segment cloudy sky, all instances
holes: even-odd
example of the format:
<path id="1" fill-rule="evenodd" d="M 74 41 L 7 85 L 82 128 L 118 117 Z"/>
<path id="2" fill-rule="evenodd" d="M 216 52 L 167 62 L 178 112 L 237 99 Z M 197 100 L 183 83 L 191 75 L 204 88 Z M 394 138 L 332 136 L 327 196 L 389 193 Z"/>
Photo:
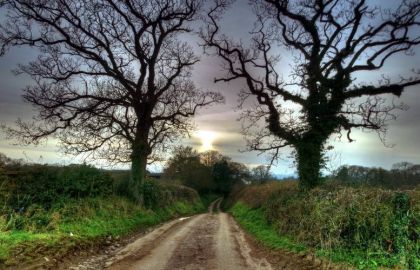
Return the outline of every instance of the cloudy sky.
<path id="1" fill-rule="evenodd" d="M 214 78 L 223 74 L 220 67 L 220 62 L 217 58 L 203 55 L 201 48 L 195 46 L 197 53 L 201 55 L 201 61 L 194 67 L 193 78 L 199 88 L 222 92 L 226 100 L 225 104 L 218 105 L 201 111 L 195 118 L 197 132 L 190 138 L 184 139 L 180 143 L 191 145 L 200 151 L 204 149 L 211 148 L 231 157 L 236 161 L 253 166 L 267 163 L 267 158 L 257 153 L 245 152 L 245 142 L 240 132 L 241 124 L 237 120 L 241 112 L 236 109 L 237 103 L 237 95 L 244 82 L 236 81 L 230 84 L 222 83 L 214 84 Z M 374 133 L 353 132 L 355 141 L 351 143 L 334 139 L 330 139 L 334 149 L 329 153 L 331 157 L 330 167 L 334 168 L 340 165 L 349 164 L 390 168 L 393 163 L 401 161 L 420 163 L 420 86 L 406 88 L 400 100 L 409 106 L 409 110 L 400 112 L 398 120 L 390 125 L 387 140 L 394 147 L 385 147 Z M 36 57 L 36 51 L 29 49 L 12 49 L 4 56 L 0 58 L 0 124 L 12 125 L 17 118 L 30 119 L 34 112 L 30 105 L 23 103 L 21 97 L 21 89 L 32 82 L 26 76 L 14 76 L 12 70 L 20 63 L 25 63 Z M 1 133 L 0 152 L 14 158 L 22 158 L 31 162 L 63 163 L 81 162 L 79 158 L 61 154 L 56 146 L 57 142 L 51 140 L 46 144 L 38 146 L 18 146 L 6 140 Z M 246 0 L 239 0 L 230 9 L 223 19 L 222 24 L 223 31 L 237 40 L 249 41 L 249 34 L 254 18 Z M 420 53 L 418 49 L 415 56 L 398 56 L 390 59 L 387 66 L 381 73 L 391 76 L 406 74 L 410 69 L 419 67 L 420 59 Z M 282 158 L 272 170 L 275 174 L 292 174 L 295 170 L 289 157 L 290 150 L 285 149 Z M 283 53 L 281 65 L 284 72 L 290 71 L 290 56 L 284 51 L 279 50 Z M 361 74 L 359 80 L 374 81 L 378 78 L 368 74 Z M 191 39 L 192 43 L 196 44 L 199 39 Z"/>

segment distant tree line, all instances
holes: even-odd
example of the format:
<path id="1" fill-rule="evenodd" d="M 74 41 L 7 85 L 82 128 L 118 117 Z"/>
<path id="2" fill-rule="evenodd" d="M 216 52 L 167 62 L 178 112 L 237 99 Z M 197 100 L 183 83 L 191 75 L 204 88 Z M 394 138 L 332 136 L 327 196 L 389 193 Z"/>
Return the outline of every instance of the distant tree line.
<path id="1" fill-rule="evenodd" d="M 169 159 L 164 170 L 163 179 L 167 181 L 177 181 L 184 185 L 195 189 L 201 193 L 215 192 L 227 195 L 235 185 L 244 185 L 257 182 L 263 182 L 272 179 L 268 166 L 261 165 L 254 168 L 250 169 L 245 165 L 241 163 L 233 161 L 230 157 L 225 156 L 218 152 L 212 150 L 200 153 L 190 147 L 184 147 L 182 146 L 175 149 L 172 158 Z"/>
<path id="2" fill-rule="evenodd" d="M 391 170 L 387 170 L 382 168 L 371 168 L 353 165 L 351 166 L 346 165 L 339 168 L 333 176 L 334 179 L 347 184 L 356 185 L 360 185 L 382 186 L 388 188 L 409 188 L 420 184 L 420 164 L 415 164 L 407 162 L 401 162 L 393 165 Z"/>

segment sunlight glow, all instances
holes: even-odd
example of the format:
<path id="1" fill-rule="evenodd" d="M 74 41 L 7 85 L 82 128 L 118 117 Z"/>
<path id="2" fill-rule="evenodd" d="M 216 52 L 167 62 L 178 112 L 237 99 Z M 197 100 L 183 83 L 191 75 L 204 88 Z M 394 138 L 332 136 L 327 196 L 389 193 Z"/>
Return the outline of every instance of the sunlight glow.
<path id="1" fill-rule="evenodd" d="M 213 143 L 216 138 L 217 137 L 215 132 L 202 130 L 200 130 L 195 133 L 195 136 L 200 139 L 202 144 L 199 150 L 201 152 L 207 151 L 209 150 L 213 150 Z"/>

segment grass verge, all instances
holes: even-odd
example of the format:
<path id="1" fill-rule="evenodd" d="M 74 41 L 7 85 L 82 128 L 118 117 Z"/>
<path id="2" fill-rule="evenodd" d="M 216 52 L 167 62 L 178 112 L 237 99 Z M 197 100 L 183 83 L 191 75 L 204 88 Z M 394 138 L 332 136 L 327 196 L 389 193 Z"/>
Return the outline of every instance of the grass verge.
<path id="1" fill-rule="evenodd" d="M 78 246 L 88 245 L 110 236 L 115 237 L 123 236 L 131 232 L 144 229 L 178 216 L 193 214 L 204 210 L 202 203 L 198 201 L 195 203 L 179 200 L 166 207 L 154 210 L 147 210 L 137 205 L 124 197 L 114 196 L 106 198 L 91 198 L 68 200 L 64 203 L 54 205 L 50 210 L 41 212 L 30 217 L 21 217 L 24 230 L 0 230 L 0 265 L 6 266 L 34 260 L 35 256 L 39 257 L 51 255 L 62 255 Z M 37 222 L 43 223 L 42 230 L 37 228 Z M 0 221 L 0 227 L 7 227 L 7 225 Z M 44 224 L 46 219 L 49 224 Z"/>
<path id="2" fill-rule="evenodd" d="M 420 269 L 419 212 L 419 190 L 396 191 L 377 188 L 320 187 L 308 193 L 299 193 L 296 184 L 291 182 L 273 183 L 250 186 L 233 195 L 234 199 L 230 209 L 231 213 L 241 225 L 245 229 L 268 247 L 314 254 L 332 261 L 346 264 L 361 269 Z"/>
<path id="3" fill-rule="evenodd" d="M 305 251 L 306 247 L 303 245 L 295 243 L 290 239 L 288 237 L 279 235 L 271 225 L 267 221 L 264 216 L 262 209 L 252 209 L 241 202 L 237 202 L 229 211 L 235 218 L 239 224 L 255 237 L 255 238 L 263 243 L 267 246 L 271 248 L 280 249 L 285 249 L 297 252 Z"/>

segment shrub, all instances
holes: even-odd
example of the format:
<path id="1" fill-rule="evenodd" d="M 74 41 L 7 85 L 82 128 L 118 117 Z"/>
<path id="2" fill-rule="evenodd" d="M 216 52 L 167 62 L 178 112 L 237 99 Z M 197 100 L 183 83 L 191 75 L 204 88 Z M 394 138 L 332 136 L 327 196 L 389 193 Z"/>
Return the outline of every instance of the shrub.
<path id="1" fill-rule="evenodd" d="M 13 213 L 8 229 L 5 228 L 7 220 L 0 216 L 0 269 L 7 265 L 12 265 L 11 269 L 20 269 L 18 263 L 33 265 L 34 261 L 43 260 L 44 257 L 59 259 L 80 249 L 91 248 L 93 244 L 101 246 L 109 236 L 122 236 L 130 232 L 148 227 L 181 215 L 191 215 L 202 209 L 202 205 L 178 201 L 165 208 L 158 211 L 148 210 L 128 199 L 120 196 L 106 196 L 108 197 L 86 198 L 79 199 L 69 198 L 54 204 L 47 210 L 39 205 L 33 205 L 21 213 Z M 55 265 L 46 268 L 50 269 L 56 269 Z"/>
<path id="2" fill-rule="evenodd" d="M 339 250 L 356 251 L 373 261 L 390 266 L 397 264 L 404 265 L 410 269 L 419 264 L 419 247 L 420 189 L 402 192 L 370 187 L 358 188 L 338 186 L 319 187 L 307 193 L 298 193 L 297 182 L 273 182 L 268 184 L 252 186 L 242 190 L 238 199 L 254 209 L 262 209 L 266 219 L 281 235 L 287 236 L 304 245 L 329 252 L 335 252 Z M 258 200 L 255 194 L 261 194 L 262 189 L 263 194 Z"/>
<path id="3" fill-rule="evenodd" d="M 15 211 L 21 211 L 33 204 L 38 204 L 45 208 L 49 208 L 53 204 L 67 198 L 79 198 L 111 195 L 113 183 L 109 174 L 105 172 L 88 165 L 72 165 L 63 167 L 46 165 L 22 165 L 17 174 L 11 177 L 7 177 L 3 182 L 3 188 L 1 192 L 3 200 L 7 200 L 7 205 Z"/>
<path id="4" fill-rule="evenodd" d="M 145 194 L 145 207 L 138 205 L 133 201 L 123 197 L 113 195 L 107 196 L 76 198 L 64 197 L 54 202 L 47 208 L 43 205 L 39 203 L 33 203 L 24 208 L 16 211 L 11 209 L 0 214 L 0 231 L 11 231 L 15 230 L 40 233 L 50 232 L 56 230 L 61 230 L 60 224 L 73 224 L 85 223 L 94 216 L 97 220 L 99 228 L 101 222 L 105 222 L 109 217 L 109 213 L 128 216 L 136 214 L 140 210 L 145 213 L 154 212 L 159 214 L 162 218 L 174 216 L 181 214 L 193 213 L 202 210 L 203 206 L 195 190 L 181 186 L 162 185 L 152 180 L 148 180 L 143 187 Z M 146 207 L 151 210 L 145 210 Z"/>
<path id="5" fill-rule="evenodd" d="M 177 201 L 184 201 L 193 204 L 198 203 L 199 199 L 198 193 L 194 190 L 185 186 L 165 184 L 158 183 L 157 181 L 148 179 L 143 185 L 142 189 L 144 196 L 144 204 L 146 208 L 153 209 L 157 209 L 167 207 Z"/>

